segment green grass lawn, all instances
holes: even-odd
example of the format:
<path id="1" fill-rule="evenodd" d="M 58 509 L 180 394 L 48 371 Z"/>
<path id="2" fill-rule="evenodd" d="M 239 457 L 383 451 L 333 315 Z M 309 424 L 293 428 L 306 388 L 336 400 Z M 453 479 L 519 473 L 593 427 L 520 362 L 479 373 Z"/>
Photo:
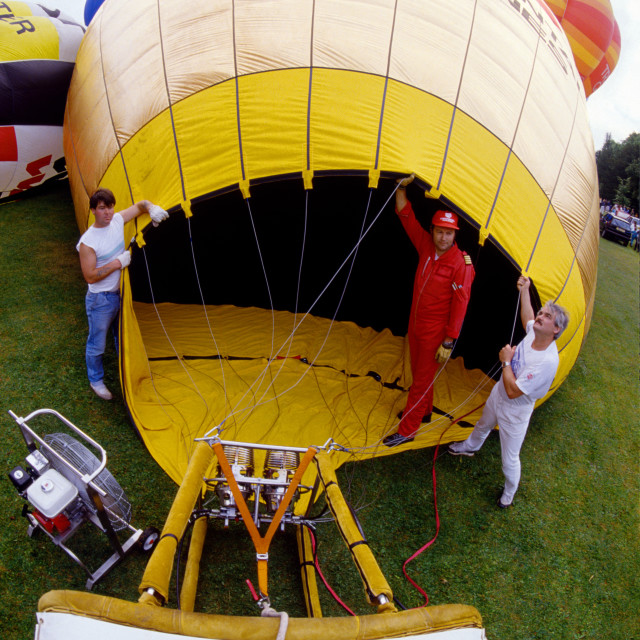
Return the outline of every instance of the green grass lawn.
<path id="1" fill-rule="evenodd" d="M 502 482 L 498 437 L 491 436 L 480 454 L 471 459 L 440 455 L 436 463 L 440 532 L 435 544 L 409 565 L 409 572 L 429 594 L 431 604 L 464 603 L 476 606 L 483 616 L 489 640 L 571 639 L 626 640 L 640 637 L 639 471 L 639 298 L 638 253 L 601 239 L 597 293 L 590 334 L 578 360 L 563 386 L 534 414 L 522 453 L 523 477 L 514 508 L 503 511 L 494 507 Z M 0 457 L 6 478 L 0 485 L 0 639 L 32 638 L 38 597 L 50 589 L 84 589 L 85 578 L 81 570 L 43 537 L 28 539 L 26 520 L 21 517 L 22 503 L 5 474 L 22 461 L 27 452 L 17 427 L 6 413 L 10 409 L 23 416 L 38 408 L 52 407 L 89 432 L 109 452 L 109 468 L 134 505 L 133 525 L 162 527 L 176 488 L 138 440 L 121 402 L 101 402 L 88 388 L 84 365 L 85 319 L 83 282 L 74 246 L 79 236 L 67 187 L 63 184 L 22 201 L 0 205 L 0 232 L 3 242 L 0 257 L 0 425 L 4 443 Z M 370 544 L 395 594 L 406 607 L 420 606 L 422 599 L 402 576 L 402 562 L 435 534 L 432 470 L 434 448 L 344 466 L 339 473 L 341 486 L 358 513 Z M 244 578 L 255 580 L 254 551 L 241 526 L 224 530 L 215 522 L 203 566 L 197 610 L 252 615 L 257 613 L 244 585 Z M 357 613 L 369 612 L 358 576 L 332 522 L 318 524 L 319 558 L 330 583 Z M 270 554 L 270 583 L 273 606 L 297 616 L 304 615 L 293 534 L 277 535 Z M 134 554 L 95 587 L 95 592 L 134 600 L 147 558 Z M 106 539 L 89 528 L 78 536 L 78 547 L 89 561 L 106 553 Z M 111 350 L 106 359 L 107 383 L 117 390 L 117 364 Z M 342 610 L 320 588 L 325 615 L 342 615 Z"/>

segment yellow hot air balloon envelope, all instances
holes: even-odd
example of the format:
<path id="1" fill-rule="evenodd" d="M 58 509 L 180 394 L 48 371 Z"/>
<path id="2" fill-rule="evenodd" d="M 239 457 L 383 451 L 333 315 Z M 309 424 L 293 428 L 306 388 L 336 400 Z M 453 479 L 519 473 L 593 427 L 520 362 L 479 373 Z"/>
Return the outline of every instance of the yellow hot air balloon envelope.
<path id="1" fill-rule="evenodd" d="M 126 228 L 128 238 L 135 237 L 133 261 L 124 279 L 120 361 L 123 392 L 131 416 L 152 454 L 177 483 L 181 481 L 196 438 L 220 427 L 223 438 L 303 447 L 333 438 L 344 450 L 332 454 L 340 460 L 391 453 L 379 440 L 394 429 L 411 381 L 404 343 L 416 259 L 392 209 L 395 178 L 414 172 L 417 178 L 408 192 L 420 216 L 444 205 L 460 214 L 459 245 L 472 256 L 477 273 L 467 317 L 453 357 L 435 381 L 435 403 L 442 413 L 422 430 L 412 447 L 465 437 L 493 383 L 499 347 L 518 338 L 516 279 L 522 271 L 531 277 L 540 300 L 555 299 L 569 310 L 572 322 L 559 341 L 561 361 L 552 393 L 569 373 L 587 333 L 595 289 L 598 236 L 598 196 L 595 159 L 582 84 L 567 39 L 548 9 L 535 2 L 422 0 L 408 1 L 231 1 L 109 0 L 93 18 L 78 55 L 65 115 L 65 151 L 80 230 L 91 223 L 87 198 L 98 185 L 113 189 L 120 209 L 144 197 L 170 210 L 170 218 L 156 229 L 141 217 Z"/>

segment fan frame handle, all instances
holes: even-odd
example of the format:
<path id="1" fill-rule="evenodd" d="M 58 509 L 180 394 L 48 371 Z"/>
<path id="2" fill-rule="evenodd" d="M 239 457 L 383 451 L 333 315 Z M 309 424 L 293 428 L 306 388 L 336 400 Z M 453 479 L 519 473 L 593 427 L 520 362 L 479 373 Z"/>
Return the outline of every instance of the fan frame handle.
<path id="1" fill-rule="evenodd" d="M 34 411 L 25 417 L 19 417 L 11 410 L 7 411 L 20 428 L 28 448 L 31 452 L 36 449 L 36 442 L 50 454 L 60 461 L 86 485 L 103 497 L 107 495 L 105 491 L 92 481 L 105 469 L 107 462 L 107 453 L 103 447 L 57 411 L 47 408 L 43 408 Z M 34 418 L 41 415 L 52 415 L 62 422 L 71 430 L 100 453 L 100 464 L 91 474 L 84 474 L 45 442 L 33 429 L 28 423 Z"/>

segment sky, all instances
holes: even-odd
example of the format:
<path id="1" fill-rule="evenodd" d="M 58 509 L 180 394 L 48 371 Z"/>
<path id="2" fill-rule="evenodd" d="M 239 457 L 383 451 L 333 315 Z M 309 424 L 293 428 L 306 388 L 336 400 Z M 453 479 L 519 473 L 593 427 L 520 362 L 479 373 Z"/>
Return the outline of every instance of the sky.
<path id="1" fill-rule="evenodd" d="M 623 142 L 632 132 L 640 132 L 640 0 L 610 0 L 621 32 L 621 53 L 619 61 L 610 78 L 588 98 L 587 103 L 595 150 L 601 149 L 608 132 L 616 142 Z M 63 11 L 83 25 L 85 0 L 41 0 L 44 4 Z"/>

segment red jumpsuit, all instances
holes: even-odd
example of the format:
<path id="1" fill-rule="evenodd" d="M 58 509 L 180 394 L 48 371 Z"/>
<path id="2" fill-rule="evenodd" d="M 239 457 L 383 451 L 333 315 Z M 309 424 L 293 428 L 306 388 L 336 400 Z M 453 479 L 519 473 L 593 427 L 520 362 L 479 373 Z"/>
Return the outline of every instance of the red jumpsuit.
<path id="1" fill-rule="evenodd" d="M 424 230 L 415 217 L 411 204 L 407 202 L 401 211 L 397 212 L 405 230 L 419 254 L 419 261 L 415 276 L 411 312 L 408 329 L 408 334 L 413 380 L 398 431 L 404 437 L 413 435 L 418 429 L 424 415 L 433 412 L 433 380 L 440 365 L 435 356 L 445 337 L 458 338 L 466 311 L 475 272 L 470 260 L 455 244 L 437 259 L 431 234 Z"/>

